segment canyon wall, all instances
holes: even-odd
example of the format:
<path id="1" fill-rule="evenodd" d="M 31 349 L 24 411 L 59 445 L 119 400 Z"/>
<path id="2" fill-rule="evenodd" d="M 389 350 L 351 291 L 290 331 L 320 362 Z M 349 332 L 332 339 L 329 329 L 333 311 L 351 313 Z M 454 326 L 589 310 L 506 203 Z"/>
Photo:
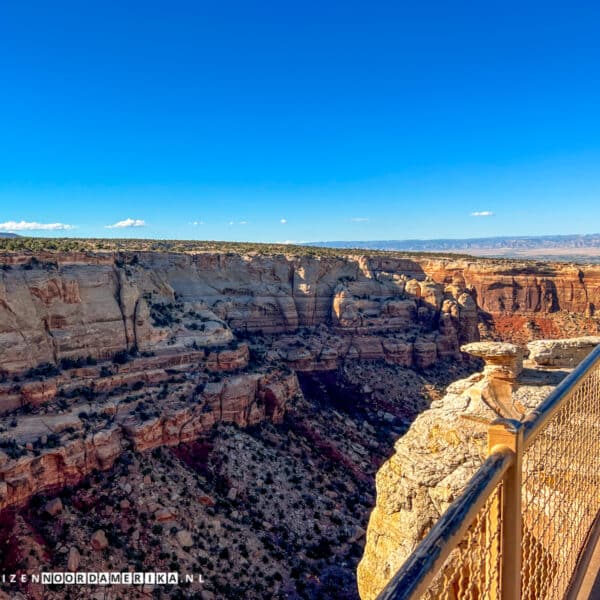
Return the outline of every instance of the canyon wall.
<path id="1" fill-rule="evenodd" d="M 220 421 L 249 425 L 265 419 L 278 422 L 300 391 L 293 370 L 334 370 L 343 359 L 382 360 L 407 367 L 426 368 L 444 358 L 461 360 L 460 346 L 497 330 L 497 325 L 524 322 L 523 334 L 534 338 L 540 325 L 567 316 L 592 316 L 600 296 L 600 268 L 510 263 L 501 261 L 375 255 L 317 256 L 225 252 L 179 253 L 126 252 L 118 253 L 58 253 L 0 254 L 0 415 L 5 415 L 0 428 L 0 507 L 24 501 L 34 492 L 78 480 L 92 469 L 109 467 L 124 446 L 140 450 L 192 440 Z M 586 318 L 586 327 L 596 327 L 596 319 Z"/>
<path id="2" fill-rule="evenodd" d="M 46 363 L 58 363 L 64 359 L 88 358 L 105 359 L 124 349 L 136 348 L 142 351 L 227 344 L 239 333 L 283 334 L 323 324 L 345 337 L 395 336 L 410 345 L 395 352 L 409 355 L 423 366 L 441 356 L 459 356 L 459 344 L 479 339 L 478 325 L 498 334 L 529 338 L 564 336 L 564 327 L 554 325 L 559 314 L 593 315 L 600 300 L 600 267 L 441 258 L 403 258 L 380 256 L 300 256 L 221 253 L 182 254 L 133 252 L 114 254 L 0 254 L 0 372 L 19 373 Z M 583 333 L 575 322 L 573 335 Z"/>
<path id="3" fill-rule="evenodd" d="M 42 364 L 82 358 L 105 359 L 122 350 L 159 351 L 167 349 L 211 346 L 230 343 L 235 334 L 256 333 L 271 334 L 294 333 L 300 328 L 326 324 L 341 335 L 403 334 L 410 347 L 406 351 L 412 356 L 415 342 L 417 346 L 416 354 L 429 354 L 432 362 L 438 353 L 458 356 L 458 344 L 477 338 L 477 310 L 471 294 L 462 281 L 433 281 L 416 262 L 410 260 L 387 263 L 362 257 L 319 258 L 208 253 L 194 255 L 150 253 L 90 256 L 57 254 L 31 256 L 0 255 L 0 369 L 6 373 L 22 372 Z"/>
<path id="4" fill-rule="evenodd" d="M 128 388 L 126 397 L 97 397 L 95 402 L 78 398 L 70 405 L 30 415 L 22 415 L 11 424 L 10 439 L 12 443 L 0 445 L 0 510 L 8 506 L 21 504 L 37 493 L 75 484 L 92 471 L 109 469 L 126 449 L 141 451 L 193 441 L 210 430 L 215 423 L 234 423 L 241 427 L 251 426 L 266 420 L 281 423 L 287 405 L 300 391 L 296 375 L 272 371 L 267 373 L 255 373 L 230 376 L 198 386 L 194 380 L 169 381 L 167 373 L 154 372 L 156 389 L 147 384 L 145 394 L 135 397 Z M 157 384 L 168 381 L 172 390 L 162 395 Z"/>

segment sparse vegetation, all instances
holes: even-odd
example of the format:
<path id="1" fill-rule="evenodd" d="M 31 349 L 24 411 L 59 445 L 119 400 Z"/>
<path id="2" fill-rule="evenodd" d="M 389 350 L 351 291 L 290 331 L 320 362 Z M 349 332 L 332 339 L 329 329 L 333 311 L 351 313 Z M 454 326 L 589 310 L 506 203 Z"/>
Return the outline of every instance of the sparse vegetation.
<path id="1" fill-rule="evenodd" d="M 48 238 L 31 237 L 20 237 L 16 238 L 0 238 L 0 251 L 15 252 L 108 252 L 117 254 L 115 261 L 118 266 L 138 264 L 139 256 L 129 256 L 128 253 L 145 252 L 167 252 L 180 253 L 221 252 L 226 254 L 230 259 L 234 259 L 240 254 L 278 255 L 314 257 L 358 255 L 362 256 L 366 254 L 372 255 L 413 257 L 426 256 L 449 256 L 441 252 L 401 252 L 359 249 L 342 249 L 284 244 L 263 244 L 247 242 L 199 241 L 191 240 L 105 239 Z M 473 258 L 469 254 L 451 254 L 455 258 Z M 490 260 L 504 260 L 502 259 L 486 259 Z"/>

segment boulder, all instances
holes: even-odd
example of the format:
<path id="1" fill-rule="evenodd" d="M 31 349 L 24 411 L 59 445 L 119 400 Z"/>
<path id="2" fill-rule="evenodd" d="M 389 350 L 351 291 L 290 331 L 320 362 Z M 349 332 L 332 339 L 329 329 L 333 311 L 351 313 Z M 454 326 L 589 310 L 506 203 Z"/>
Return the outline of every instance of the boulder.
<path id="1" fill-rule="evenodd" d="M 477 391 L 483 401 L 487 403 L 499 416 L 507 418 L 519 418 L 523 416 L 524 410 L 521 406 L 515 405 L 512 394 L 516 386 L 516 380 L 523 367 L 523 349 L 515 344 L 498 342 L 476 342 L 461 346 L 461 351 L 483 359 L 486 363 L 483 372 L 484 379 Z"/>
<path id="2" fill-rule="evenodd" d="M 104 549 L 108 547 L 108 541 L 105 532 L 102 530 L 98 530 L 91 536 L 91 545 L 94 550 L 99 551 Z"/>
<path id="3" fill-rule="evenodd" d="M 192 536 L 190 532 L 186 530 L 178 530 L 175 536 L 177 541 L 182 548 L 191 548 L 194 544 Z"/>
<path id="4" fill-rule="evenodd" d="M 63 511 L 63 504 L 59 498 L 55 498 L 46 503 L 44 507 L 44 511 L 51 516 L 55 516 Z"/>
<path id="5" fill-rule="evenodd" d="M 79 550 L 73 545 L 69 550 L 68 558 L 67 563 L 67 570 L 71 572 L 76 572 L 79 566 L 81 556 Z"/>
<path id="6" fill-rule="evenodd" d="M 489 378 L 514 382 L 522 370 L 523 366 L 523 350 L 518 346 L 514 344 L 501 342 L 474 342 L 461 346 L 461 351 L 483 359 L 485 362 L 484 374 Z"/>

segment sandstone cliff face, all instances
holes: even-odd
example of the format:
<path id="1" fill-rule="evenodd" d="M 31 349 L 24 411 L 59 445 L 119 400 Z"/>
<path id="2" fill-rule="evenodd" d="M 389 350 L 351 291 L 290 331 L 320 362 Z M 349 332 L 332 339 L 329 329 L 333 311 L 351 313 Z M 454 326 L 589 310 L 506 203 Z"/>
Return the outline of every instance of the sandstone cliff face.
<path id="1" fill-rule="evenodd" d="M 483 460 L 486 449 L 486 422 L 495 416 L 492 410 L 482 402 L 473 401 L 467 390 L 481 381 L 478 375 L 449 386 L 446 396 L 417 418 L 409 430 L 396 444 L 394 454 L 379 470 L 376 477 L 377 499 L 369 520 L 364 554 L 357 571 L 359 591 L 362 600 L 374 600 L 445 510 L 460 493 Z"/>
<path id="2" fill-rule="evenodd" d="M 106 358 L 125 348 L 153 349 L 164 347 L 225 344 L 231 340 L 234 332 L 282 333 L 295 331 L 298 327 L 328 324 L 345 334 L 399 333 L 424 335 L 424 342 L 434 343 L 442 355 L 457 353 L 458 345 L 478 338 L 478 309 L 492 318 L 524 317 L 523 325 L 561 311 L 593 315 L 600 299 L 600 266 L 585 267 L 512 263 L 505 261 L 370 256 L 321 257 L 220 253 L 179 254 L 142 252 L 92 255 L 51 253 L 36 256 L 4 254 L 0 258 L 0 363 L 2 371 L 15 372 L 67 358 L 83 357 Z M 533 330 L 522 335 L 543 338 Z"/>
<path id="3" fill-rule="evenodd" d="M 560 263 L 542 263 L 515 261 L 472 260 L 431 259 L 422 261 L 423 269 L 435 279 L 439 280 L 451 277 L 475 289 L 479 307 L 493 314 L 521 312 L 525 313 L 550 312 L 561 310 L 583 313 L 588 309 L 594 310 L 600 299 L 600 267 L 596 265 L 583 266 Z"/>
<path id="4" fill-rule="evenodd" d="M 105 359 L 124 349 L 157 350 L 170 348 L 201 347 L 229 343 L 237 332 L 283 333 L 326 323 L 343 335 L 402 334 L 411 342 L 433 343 L 441 355 L 458 355 L 458 344 L 477 338 L 477 307 L 470 293 L 459 281 L 448 287 L 443 278 L 439 283 L 428 277 L 418 263 L 402 259 L 389 263 L 362 257 L 321 258 L 204 253 L 195 255 L 148 253 L 90 256 L 50 254 L 33 260 L 8 254 L 0 258 L 5 267 L 0 272 L 0 369 L 7 373 L 21 372 L 41 364 L 85 357 Z"/>
<path id="5" fill-rule="evenodd" d="M 173 446 L 195 440 L 217 423 L 234 423 L 244 428 L 268 420 L 274 423 L 281 423 L 288 402 L 301 393 L 295 375 L 274 371 L 266 373 L 255 373 L 232 376 L 198 386 L 188 382 L 182 385 L 171 384 L 172 391 L 163 399 L 157 391 L 137 398 L 131 396 L 93 403 L 79 401 L 59 412 L 48 411 L 30 416 L 21 416 L 9 433 L 0 434 L 0 443 L 10 439 L 15 445 L 4 444 L 0 450 L 0 509 L 22 503 L 36 493 L 76 483 L 95 469 L 102 470 L 110 468 L 122 452 L 130 447 L 139 452 L 161 446 Z"/>
<path id="6" fill-rule="evenodd" d="M 482 315 L 487 334 L 502 340 L 510 339 L 518 343 L 525 343 L 534 339 L 564 337 L 568 335 L 596 334 L 599 330 L 596 311 L 600 297 L 600 268 L 596 265 L 579 266 L 560 263 L 542 263 L 511 261 L 495 261 L 438 259 L 423 262 L 423 269 L 437 280 L 452 277 L 470 289 Z"/>

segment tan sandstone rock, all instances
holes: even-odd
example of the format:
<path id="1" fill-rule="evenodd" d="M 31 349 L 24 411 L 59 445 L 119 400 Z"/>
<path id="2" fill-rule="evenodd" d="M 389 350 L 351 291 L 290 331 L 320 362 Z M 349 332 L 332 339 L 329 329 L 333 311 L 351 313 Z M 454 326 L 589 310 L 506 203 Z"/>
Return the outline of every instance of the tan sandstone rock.
<path id="1" fill-rule="evenodd" d="M 485 360 L 485 365 L 483 373 L 485 377 L 485 389 L 481 389 L 482 399 L 487 403 L 499 414 L 508 418 L 520 418 L 523 414 L 523 408 L 514 404 L 512 394 L 515 388 L 516 380 L 523 368 L 523 349 L 514 344 L 494 342 L 476 342 L 461 346 L 462 351 Z"/>
<path id="2" fill-rule="evenodd" d="M 98 530 L 92 535 L 90 543 L 93 549 L 97 551 L 102 550 L 108 547 L 108 540 L 104 531 L 102 530 Z"/>
<path id="3" fill-rule="evenodd" d="M 67 563 L 67 570 L 71 572 L 76 572 L 79 566 L 81 557 L 79 550 L 73 545 L 69 550 L 68 558 Z"/>
<path id="4" fill-rule="evenodd" d="M 588 336 L 576 338 L 555 340 L 538 340 L 528 343 L 529 357 L 534 363 L 538 365 L 558 367 L 573 367 L 580 363 L 600 342 L 600 336 Z"/>
<path id="5" fill-rule="evenodd" d="M 190 532 L 186 530 L 178 530 L 175 536 L 177 541 L 182 548 L 191 548 L 194 544 L 192 536 Z"/>

